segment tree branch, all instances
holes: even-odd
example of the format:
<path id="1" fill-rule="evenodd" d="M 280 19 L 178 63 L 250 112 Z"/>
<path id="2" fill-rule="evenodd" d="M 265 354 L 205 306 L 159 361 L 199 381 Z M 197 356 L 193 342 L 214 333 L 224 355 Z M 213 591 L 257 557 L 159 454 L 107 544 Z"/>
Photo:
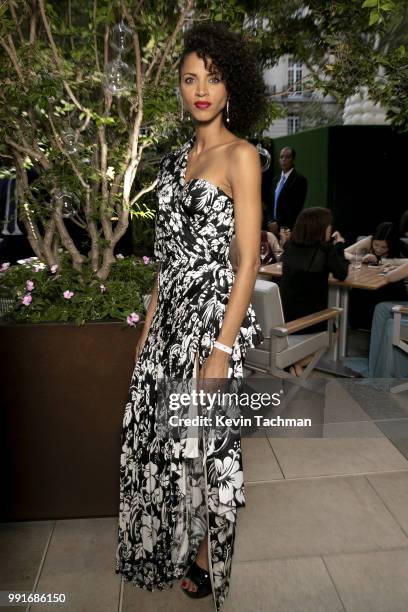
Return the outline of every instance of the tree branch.
<path id="1" fill-rule="evenodd" d="M 130 203 L 130 207 L 134 206 L 135 203 L 142 197 L 147 193 L 153 190 L 156 186 L 158 182 L 158 178 L 156 180 L 147 187 L 146 187 L 139 191 L 139 193 L 132 199 Z"/>
<path id="2" fill-rule="evenodd" d="M 92 211 L 90 195 L 90 190 L 88 189 L 85 196 L 85 215 L 88 227 L 89 234 L 91 238 L 91 264 L 93 272 L 97 272 L 99 265 L 99 235 L 97 227 L 95 222 L 92 216 Z"/>
<path id="3" fill-rule="evenodd" d="M 21 70 L 16 52 L 11 36 L 9 35 L 6 39 L 10 42 L 11 39 L 11 46 L 9 47 L 4 39 L 0 37 L 0 45 L 4 48 L 10 59 L 18 76 L 18 77 L 22 84 L 24 91 L 27 91 L 26 86 L 25 80 Z"/>
<path id="4" fill-rule="evenodd" d="M 5 142 L 14 149 L 14 150 L 29 156 L 31 158 L 39 162 L 45 170 L 49 170 L 51 168 L 51 164 L 45 156 L 40 150 L 36 150 L 31 147 L 27 145 L 21 145 L 10 138 L 6 136 Z"/>
<path id="5" fill-rule="evenodd" d="M 30 26 L 29 43 L 31 47 L 34 43 L 36 38 L 37 16 L 37 5 L 36 0 L 32 0 L 32 11 L 30 19 Z"/>
<path id="6" fill-rule="evenodd" d="M 121 6 L 127 20 L 133 31 L 133 43 L 135 55 L 136 75 L 137 98 L 138 100 L 138 109 L 141 109 L 143 102 L 142 89 L 143 91 L 142 74 L 142 65 L 141 58 L 140 45 L 138 33 L 137 29 L 136 24 L 131 14 L 128 10 L 126 4 L 124 0 L 120 0 Z"/>
<path id="7" fill-rule="evenodd" d="M 70 30 L 72 31 L 72 17 L 71 4 L 71 0 L 68 0 L 68 22 Z M 70 31 L 70 37 L 69 35 L 70 40 L 71 50 L 72 52 L 74 49 L 74 45 L 72 37 L 72 33 Z"/>
<path id="8" fill-rule="evenodd" d="M 55 142 L 57 146 L 62 153 L 68 160 L 83 188 L 86 189 L 88 188 L 88 184 L 84 179 L 76 165 L 72 157 L 62 145 L 62 139 L 56 130 L 52 117 L 51 113 L 49 111 L 48 115 L 48 119 L 51 126 Z"/>
<path id="9" fill-rule="evenodd" d="M 64 78 L 64 72 L 61 59 L 58 52 L 52 33 L 50 25 L 46 15 L 44 0 L 38 0 L 41 15 L 44 26 L 57 67 L 59 73 L 62 79 L 64 87 L 67 93 L 77 108 L 83 112 L 89 113 L 89 110 L 82 106 L 82 105 L 76 97 L 67 81 Z"/>
<path id="10" fill-rule="evenodd" d="M 185 7 L 182 11 L 175 28 L 166 45 L 155 77 L 154 84 L 157 86 L 160 80 L 161 74 L 163 70 L 167 56 L 175 42 L 178 34 L 181 29 L 187 15 L 187 14 L 191 9 L 193 5 L 193 0 L 188 0 Z"/>
<path id="11" fill-rule="evenodd" d="M 8 3 L 12 18 L 15 24 L 17 33 L 21 44 L 24 45 L 26 41 L 25 40 L 17 18 L 13 3 L 9 1 Z"/>
<path id="12" fill-rule="evenodd" d="M 50 267 L 57 263 L 56 254 L 52 247 L 56 231 L 56 225 L 55 220 L 52 216 L 51 218 L 46 226 L 44 238 L 43 243 L 44 247 L 44 251 L 47 262 Z"/>
<path id="13" fill-rule="evenodd" d="M 26 200 L 26 192 L 29 190 L 27 174 L 24 165 L 24 159 L 14 151 L 14 158 L 16 170 L 16 188 L 17 201 L 21 207 L 21 216 L 27 231 L 27 235 L 30 245 L 37 257 L 41 260 L 45 260 L 45 254 L 43 248 L 43 242 L 37 225 L 31 215 L 28 202 Z M 17 180 L 18 176 L 20 180 Z"/>
<path id="14" fill-rule="evenodd" d="M 159 58 L 160 54 L 160 50 L 158 46 L 157 45 L 154 51 L 152 59 L 145 73 L 145 81 L 147 81 L 151 78 L 152 71 Z"/>
<path id="15" fill-rule="evenodd" d="M 104 69 L 105 71 L 109 60 L 109 35 L 110 29 L 108 24 L 105 28 L 104 41 Z M 106 87 L 104 87 L 105 115 L 109 115 L 112 103 L 112 95 Z"/>
<path id="16" fill-rule="evenodd" d="M 101 222 L 105 238 L 110 242 L 112 238 L 112 225 L 110 219 L 110 215 L 108 215 L 106 210 L 109 198 L 109 195 L 107 179 L 107 148 L 104 125 L 98 127 L 101 153 L 101 160 L 100 164 L 102 181 L 101 180 L 102 196 L 102 201 L 100 213 Z"/>
<path id="17" fill-rule="evenodd" d="M 80 272 L 82 271 L 82 265 L 84 260 L 84 256 L 79 252 L 66 227 L 62 215 L 62 202 L 59 202 L 55 208 L 53 216 L 63 245 L 70 255 L 72 259 L 74 269 Z M 54 201 L 54 193 L 52 193 L 52 197 Z"/>
<path id="18" fill-rule="evenodd" d="M 95 61 L 96 67 L 98 72 L 101 72 L 98 54 L 97 37 L 97 22 L 96 18 L 97 12 L 97 0 L 93 0 L 93 16 L 94 34 L 93 32 L 94 43 Z"/>

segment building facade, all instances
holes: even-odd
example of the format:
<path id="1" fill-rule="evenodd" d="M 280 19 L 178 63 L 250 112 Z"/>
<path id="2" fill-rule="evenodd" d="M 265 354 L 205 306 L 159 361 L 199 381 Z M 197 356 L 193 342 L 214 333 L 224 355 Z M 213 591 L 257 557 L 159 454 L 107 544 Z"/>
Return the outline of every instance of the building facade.
<path id="1" fill-rule="evenodd" d="M 298 61 L 291 56 L 287 55 L 281 57 L 276 65 L 264 71 L 264 76 L 269 95 L 277 102 L 283 105 L 286 112 L 286 116 L 275 120 L 263 135 L 273 138 L 292 134 L 305 129 L 326 125 L 338 121 L 339 114 L 339 107 L 330 96 L 323 96 L 321 92 L 314 90 L 309 75 L 309 71 L 306 65 Z"/>

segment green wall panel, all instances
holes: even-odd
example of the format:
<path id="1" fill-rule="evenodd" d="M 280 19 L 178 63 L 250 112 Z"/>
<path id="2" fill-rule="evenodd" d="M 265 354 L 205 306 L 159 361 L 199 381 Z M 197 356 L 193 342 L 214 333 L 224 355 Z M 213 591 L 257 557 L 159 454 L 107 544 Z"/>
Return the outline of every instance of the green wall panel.
<path id="1" fill-rule="evenodd" d="M 329 158 L 328 154 L 329 146 L 329 128 L 318 128 L 274 139 L 272 144 L 273 152 L 274 176 L 280 175 L 279 158 L 279 152 L 285 146 L 293 146 L 296 152 L 295 166 L 297 170 L 307 178 L 308 182 L 308 188 L 305 206 L 330 206 L 328 199 Z"/>

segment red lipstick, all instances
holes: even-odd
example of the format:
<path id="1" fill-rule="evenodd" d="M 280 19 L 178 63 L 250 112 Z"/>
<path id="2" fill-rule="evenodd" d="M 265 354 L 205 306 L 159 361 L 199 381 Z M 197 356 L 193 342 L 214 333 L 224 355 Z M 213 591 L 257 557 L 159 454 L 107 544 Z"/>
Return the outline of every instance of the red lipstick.
<path id="1" fill-rule="evenodd" d="M 194 103 L 195 106 L 200 109 L 205 109 L 210 107 L 212 103 L 208 102 L 200 101 L 202 102 L 198 102 Z"/>

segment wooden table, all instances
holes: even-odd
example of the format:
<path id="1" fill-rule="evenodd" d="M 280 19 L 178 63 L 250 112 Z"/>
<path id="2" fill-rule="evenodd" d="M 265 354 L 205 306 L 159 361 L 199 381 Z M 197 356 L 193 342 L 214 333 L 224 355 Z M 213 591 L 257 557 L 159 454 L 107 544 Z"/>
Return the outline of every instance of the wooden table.
<path id="1" fill-rule="evenodd" d="M 369 267 L 364 263 L 360 269 L 350 267 L 348 277 L 343 281 L 335 280 L 331 274 L 329 277 L 329 286 L 333 288 L 335 292 L 334 306 L 343 308 L 339 323 L 339 342 L 335 344 L 335 349 L 334 358 L 336 361 L 345 357 L 347 353 L 347 340 L 348 320 L 349 298 L 349 290 L 353 288 L 374 291 L 382 287 L 386 284 L 385 277 L 380 275 L 381 267 Z M 259 270 L 258 275 L 263 278 L 267 278 L 271 280 L 282 278 L 282 264 L 274 264 L 261 266 Z"/>

